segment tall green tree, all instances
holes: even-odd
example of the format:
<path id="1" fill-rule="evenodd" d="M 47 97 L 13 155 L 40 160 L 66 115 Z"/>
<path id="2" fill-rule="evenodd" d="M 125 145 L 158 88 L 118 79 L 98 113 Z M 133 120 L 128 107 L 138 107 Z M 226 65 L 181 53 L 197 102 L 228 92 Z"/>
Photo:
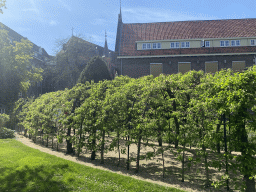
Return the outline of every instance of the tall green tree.
<path id="1" fill-rule="evenodd" d="M 79 79 L 78 78 L 78 83 L 84 83 L 87 81 L 91 82 L 90 81 L 94 80 L 95 83 L 97 83 L 102 80 L 111 80 L 110 72 L 109 71 L 106 64 L 101 58 L 97 56 L 97 57 L 92 58 L 88 64 L 81 73 Z"/>
<path id="2" fill-rule="evenodd" d="M 26 93 L 29 87 L 34 83 L 38 82 L 42 80 L 41 74 L 43 70 L 40 68 L 33 67 L 31 63 L 32 55 L 31 57 L 32 43 L 28 40 L 22 39 L 20 42 L 14 41 L 14 44 L 11 44 L 8 38 L 8 32 L 5 30 L 0 30 L 0 83 L 1 81 L 0 87 L 1 91 L 0 96 L 0 103 L 1 103 L 7 106 L 7 113 L 10 112 L 14 103 L 18 98 L 18 93 L 21 92 Z"/>

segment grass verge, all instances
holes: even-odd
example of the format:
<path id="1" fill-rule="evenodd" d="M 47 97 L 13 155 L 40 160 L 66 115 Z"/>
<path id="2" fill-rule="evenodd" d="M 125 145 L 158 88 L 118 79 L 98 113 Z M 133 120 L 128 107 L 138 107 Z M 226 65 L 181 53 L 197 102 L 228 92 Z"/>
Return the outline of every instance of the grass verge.
<path id="1" fill-rule="evenodd" d="M 41 152 L 38 150 L 30 148 L 19 142 L 13 139 L 0 139 L 0 191 L 3 192 L 44 192 L 59 191 L 63 192 L 72 191 L 98 191 L 96 192 L 105 191 L 103 192 L 112 191 L 149 191 L 162 192 L 166 191 L 171 192 L 182 192 L 182 190 L 162 186 L 113 173 L 85 166 Z"/>

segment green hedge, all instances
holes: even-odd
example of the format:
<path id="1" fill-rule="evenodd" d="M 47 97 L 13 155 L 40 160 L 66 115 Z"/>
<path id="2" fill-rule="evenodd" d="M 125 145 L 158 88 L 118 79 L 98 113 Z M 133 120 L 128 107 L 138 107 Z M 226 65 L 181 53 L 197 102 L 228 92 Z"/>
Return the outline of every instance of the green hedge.
<path id="1" fill-rule="evenodd" d="M 0 139 L 10 138 L 14 138 L 15 137 L 14 133 L 15 131 L 4 127 L 0 127 Z"/>

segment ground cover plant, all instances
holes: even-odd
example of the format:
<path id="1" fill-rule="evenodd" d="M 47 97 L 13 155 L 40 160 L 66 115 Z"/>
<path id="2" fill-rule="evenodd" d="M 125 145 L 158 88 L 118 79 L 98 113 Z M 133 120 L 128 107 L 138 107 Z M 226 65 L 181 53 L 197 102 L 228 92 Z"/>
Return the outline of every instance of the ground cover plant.
<path id="1" fill-rule="evenodd" d="M 24 104 L 21 111 L 15 116 L 19 119 L 19 123 L 35 142 L 39 139 L 48 143 L 50 138 L 58 140 L 58 144 L 66 142 L 66 153 L 80 155 L 84 150 L 91 153 L 90 160 L 96 160 L 96 154 L 100 154 L 101 164 L 105 163 L 106 152 L 115 150 L 118 154 L 118 165 L 120 165 L 122 153 L 126 155 L 125 166 L 129 171 L 131 162 L 135 160 L 135 173 L 139 173 L 142 166 L 140 164 L 143 159 L 151 159 L 161 154 L 162 176 L 165 178 L 166 162 L 170 160 L 166 154 L 173 153 L 172 157 L 181 163 L 181 181 L 185 182 L 188 173 L 185 171 L 194 163 L 199 163 L 203 167 L 204 185 L 207 189 L 213 186 L 217 188 L 236 189 L 240 191 L 255 192 L 256 158 L 255 160 L 256 148 L 253 136 L 256 130 L 255 102 L 256 90 L 256 66 L 242 72 L 234 72 L 229 69 L 220 71 L 214 74 L 205 74 L 201 71 L 191 71 L 185 74 L 160 75 L 159 77 L 147 76 L 136 79 L 120 76 L 111 81 L 87 82 L 83 84 L 79 83 L 71 89 L 45 94 Z M 214 175 L 210 170 L 221 171 L 222 177 L 213 180 Z M 194 155 L 190 156 L 186 155 L 188 148 L 195 148 Z M 144 154 L 140 153 L 143 145 L 152 149 Z M 131 145 L 136 145 L 135 158 L 131 151 Z M 114 137 L 110 140 L 106 140 L 106 134 L 110 134 Z M 125 145 L 121 146 L 121 141 L 125 141 Z M 155 150 L 155 141 L 159 147 Z M 212 159 L 211 155 L 218 155 Z"/>
<path id="2" fill-rule="evenodd" d="M 47 191 L 51 192 L 64 191 L 157 191 L 169 191 L 182 192 L 182 190 L 166 187 L 138 180 L 132 178 L 85 166 L 47 154 L 35 149 L 30 148 L 19 142 L 13 139 L 0 140 L 0 169 L 1 173 L 0 178 L 0 192 L 21 192 Z"/>

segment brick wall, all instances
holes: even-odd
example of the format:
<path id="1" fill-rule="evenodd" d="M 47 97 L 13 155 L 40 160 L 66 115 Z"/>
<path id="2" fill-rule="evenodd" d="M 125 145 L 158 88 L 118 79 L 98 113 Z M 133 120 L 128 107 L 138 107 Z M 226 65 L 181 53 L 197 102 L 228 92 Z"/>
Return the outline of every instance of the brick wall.
<path id="1" fill-rule="evenodd" d="M 197 71 L 201 70 L 205 71 L 205 62 L 208 61 L 218 61 L 218 69 L 220 70 L 223 68 L 232 68 L 232 61 L 245 61 L 246 65 L 246 67 L 252 66 L 254 64 L 253 59 L 254 59 L 254 55 L 237 55 L 233 56 L 204 56 L 198 57 L 194 56 L 188 57 L 177 57 L 155 58 L 149 58 L 127 59 L 117 59 L 118 65 L 117 63 L 117 68 L 121 75 L 121 61 L 122 63 L 122 73 L 123 75 L 127 75 L 130 77 L 137 78 L 143 76 L 150 75 L 150 63 L 162 63 L 163 65 L 163 73 L 168 74 L 178 73 L 178 62 L 191 62 L 191 70 L 195 70 Z"/>

